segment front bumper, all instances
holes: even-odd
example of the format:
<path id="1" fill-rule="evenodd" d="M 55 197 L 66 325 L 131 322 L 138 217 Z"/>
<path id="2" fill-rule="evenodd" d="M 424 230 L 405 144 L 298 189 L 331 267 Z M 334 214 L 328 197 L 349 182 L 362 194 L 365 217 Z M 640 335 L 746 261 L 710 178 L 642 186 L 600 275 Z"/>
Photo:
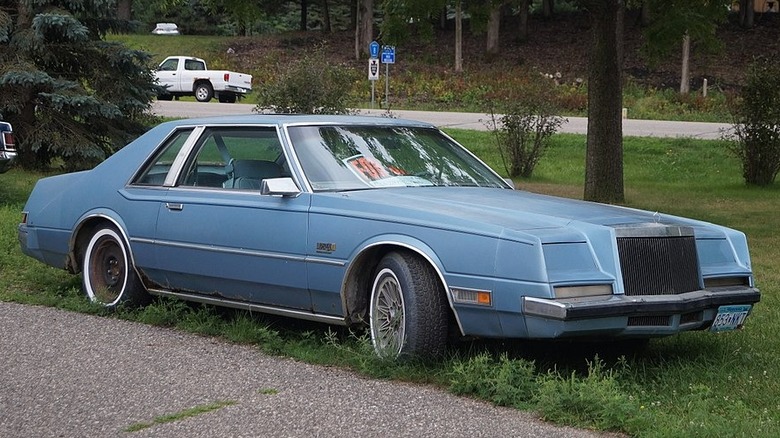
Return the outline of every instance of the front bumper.
<path id="1" fill-rule="evenodd" d="M 650 295 L 636 296 L 614 295 L 606 297 L 592 297 L 577 299 L 558 300 L 529 297 L 522 297 L 523 313 L 527 316 L 534 316 L 552 320 L 569 321 L 615 317 L 648 316 L 684 314 L 714 309 L 724 305 L 745 304 L 753 304 L 760 301 L 760 293 L 757 288 L 745 287 L 730 287 L 726 288 L 707 289 L 674 295 Z"/>

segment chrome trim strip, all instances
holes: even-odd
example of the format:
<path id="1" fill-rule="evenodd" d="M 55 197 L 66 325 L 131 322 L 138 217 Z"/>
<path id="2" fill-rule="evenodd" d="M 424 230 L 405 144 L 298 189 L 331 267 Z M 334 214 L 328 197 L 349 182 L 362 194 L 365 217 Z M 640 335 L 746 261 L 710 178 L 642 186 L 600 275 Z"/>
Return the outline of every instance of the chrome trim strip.
<path id="1" fill-rule="evenodd" d="M 637 224 L 617 225 L 613 227 L 617 238 L 641 238 L 664 237 L 694 237 L 694 232 L 693 227 L 672 225 L 668 225 L 657 223 L 645 223 L 643 224 Z"/>
<path id="2" fill-rule="evenodd" d="M 342 260 L 326 259 L 328 258 L 316 257 L 306 256 L 305 258 L 307 262 L 311 262 L 312 263 L 329 265 L 342 267 L 347 265 L 347 262 Z"/>
<path id="3" fill-rule="evenodd" d="M 326 315 L 321 315 L 303 311 L 287 309 L 225 299 L 223 298 L 216 298 L 189 293 L 167 291 L 162 289 L 148 289 L 149 293 L 156 295 L 177 298 L 190 301 L 213 305 L 263 313 L 300 319 L 317 322 L 346 326 L 346 320 L 342 317 Z"/>
<path id="4" fill-rule="evenodd" d="M 133 238 L 130 242 L 154 245 L 158 245 L 179 248 L 187 248 L 206 251 L 230 254 L 236 254 L 299 262 L 304 262 L 329 265 L 342 267 L 346 265 L 347 261 L 329 259 L 320 257 L 300 256 L 239 248 L 221 247 L 199 244 L 185 243 L 159 240 L 142 238 Z"/>

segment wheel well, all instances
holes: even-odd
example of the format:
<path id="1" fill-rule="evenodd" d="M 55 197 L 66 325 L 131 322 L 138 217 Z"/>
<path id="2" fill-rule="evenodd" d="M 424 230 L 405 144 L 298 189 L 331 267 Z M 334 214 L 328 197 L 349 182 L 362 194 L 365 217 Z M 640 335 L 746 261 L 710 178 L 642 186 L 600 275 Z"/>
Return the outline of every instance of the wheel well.
<path id="1" fill-rule="evenodd" d="M 207 84 L 208 86 L 213 88 L 213 87 L 209 80 L 205 79 L 201 79 L 196 81 L 193 83 L 193 91 L 201 84 Z"/>
<path id="2" fill-rule="evenodd" d="M 69 255 L 67 268 L 70 273 L 77 274 L 82 271 L 83 258 L 90 238 L 96 229 L 101 226 L 106 225 L 116 226 L 113 222 L 101 217 L 95 217 L 86 220 L 79 226 L 71 243 L 71 249 Z"/>
<path id="3" fill-rule="evenodd" d="M 343 286 L 344 294 L 343 303 L 345 307 L 346 320 L 348 324 L 364 324 L 368 322 L 369 303 L 374 272 L 381 259 L 387 254 L 394 251 L 411 255 L 418 257 L 435 269 L 441 290 L 441 292 L 445 292 L 441 274 L 435 267 L 430 260 L 417 251 L 404 246 L 388 244 L 368 248 L 356 257 L 349 267 L 347 277 Z M 452 310 L 448 306 L 450 317 L 453 317 Z"/>

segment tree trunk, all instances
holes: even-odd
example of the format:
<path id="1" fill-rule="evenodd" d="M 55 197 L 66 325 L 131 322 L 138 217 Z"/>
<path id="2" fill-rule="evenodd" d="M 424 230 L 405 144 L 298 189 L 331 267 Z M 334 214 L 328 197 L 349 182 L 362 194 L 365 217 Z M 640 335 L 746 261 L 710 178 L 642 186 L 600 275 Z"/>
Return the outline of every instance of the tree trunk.
<path id="1" fill-rule="evenodd" d="M 322 5 L 323 25 L 322 30 L 325 32 L 331 32 L 332 30 L 330 16 L 329 4 L 329 0 L 322 0 Z"/>
<path id="2" fill-rule="evenodd" d="M 132 18 L 132 0 L 117 0 L 117 18 L 120 20 L 130 21 Z"/>
<path id="3" fill-rule="evenodd" d="M 690 37 L 687 32 L 683 37 L 682 50 L 682 60 L 681 73 L 680 94 L 688 94 L 690 90 L 689 60 L 690 56 Z"/>
<path id="4" fill-rule="evenodd" d="M 552 17 L 554 13 L 554 0 L 543 0 L 542 3 L 542 14 L 544 18 L 552 18 Z"/>
<path id="5" fill-rule="evenodd" d="M 455 25 L 455 72 L 459 73 L 463 71 L 462 46 L 462 9 L 461 0 L 456 0 Z"/>
<path id="6" fill-rule="evenodd" d="M 588 67 L 588 120 L 584 199 L 593 201 L 612 203 L 624 202 L 623 169 L 622 120 L 622 93 L 621 66 L 619 55 L 619 16 L 623 5 L 622 0 L 592 0 L 587 3 L 591 18 L 592 41 Z"/>
<path id="7" fill-rule="evenodd" d="M 528 28 L 529 8 L 530 0 L 521 0 L 519 8 L 519 26 L 518 33 L 517 37 L 519 41 L 524 42 L 528 40 L 529 32 Z"/>
<path id="8" fill-rule="evenodd" d="M 301 0 L 301 4 L 300 25 L 300 30 L 305 32 L 308 28 L 307 16 L 308 14 L 308 0 Z"/>
<path id="9" fill-rule="evenodd" d="M 644 0 L 641 5 L 639 21 L 642 27 L 647 27 L 650 23 L 650 0 Z"/>
<path id="10" fill-rule="evenodd" d="M 372 40 L 373 42 L 374 35 L 373 24 L 374 0 L 361 0 L 358 13 L 359 17 L 359 26 L 358 41 L 356 44 L 356 53 L 369 55 L 369 45 Z M 357 57 L 359 60 L 359 55 Z"/>
<path id="11" fill-rule="evenodd" d="M 354 32 L 354 39 L 355 43 L 354 48 L 355 59 L 359 61 L 361 52 L 360 49 L 360 8 L 361 0 L 354 0 L 353 6 L 350 11 L 353 12 L 352 19 L 354 20 L 352 21 Z"/>
<path id="12" fill-rule="evenodd" d="M 755 4 L 755 0 L 740 0 L 739 5 L 739 23 L 742 28 L 746 29 L 750 29 L 754 27 Z"/>
<path id="13" fill-rule="evenodd" d="M 486 51 L 488 55 L 496 55 L 499 51 L 499 45 L 500 23 L 503 4 L 498 4 L 493 6 L 490 12 L 487 31 L 487 36 Z"/>

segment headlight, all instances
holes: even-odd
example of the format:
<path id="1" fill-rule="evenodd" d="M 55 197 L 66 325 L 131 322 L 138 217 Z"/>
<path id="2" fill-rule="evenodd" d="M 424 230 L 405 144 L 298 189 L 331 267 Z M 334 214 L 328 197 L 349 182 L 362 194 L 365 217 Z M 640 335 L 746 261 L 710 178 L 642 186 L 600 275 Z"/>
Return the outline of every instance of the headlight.
<path id="1" fill-rule="evenodd" d="M 596 296 L 607 295 L 612 295 L 612 285 L 608 284 L 601 285 L 570 286 L 558 286 L 553 288 L 554 292 L 555 298 L 572 298 Z"/>

